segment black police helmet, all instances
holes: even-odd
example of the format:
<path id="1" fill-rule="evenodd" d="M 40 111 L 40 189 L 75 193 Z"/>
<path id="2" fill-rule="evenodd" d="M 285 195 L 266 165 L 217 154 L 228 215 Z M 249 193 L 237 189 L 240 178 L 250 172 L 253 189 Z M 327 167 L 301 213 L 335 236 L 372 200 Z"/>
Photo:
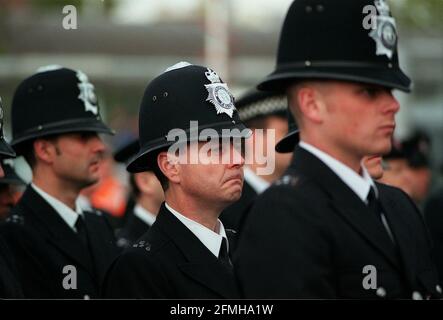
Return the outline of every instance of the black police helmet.
<path id="1" fill-rule="evenodd" d="M 219 137 L 247 138 L 251 133 L 244 125 L 239 118 L 238 113 L 234 105 L 234 99 L 226 85 L 213 70 L 202 66 L 192 65 L 186 62 L 181 62 L 168 69 L 149 83 L 146 89 L 141 103 L 139 115 L 139 133 L 140 149 L 138 153 L 129 163 L 127 170 L 132 173 L 150 170 L 157 165 L 155 159 L 159 151 L 173 145 L 176 141 L 169 141 L 168 135 L 172 129 L 182 129 L 186 134 L 186 141 L 200 141 L 200 133 L 205 129 L 212 129 L 216 131 Z M 190 121 L 198 121 L 198 131 L 192 131 Z"/>
<path id="2" fill-rule="evenodd" d="M 277 116 L 285 117 L 287 108 L 287 99 L 286 95 L 276 93 L 272 92 L 260 91 L 253 89 L 247 92 L 238 99 L 236 99 L 235 105 L 238 111 L 240 119 L 244 122 L 247 122 L 252 120 L 274 115 Z"/>
<path id="3" fill-rule="evenodd" d="M 90 131 L 100 133 L 113 134 L 113 131 L 102 122 L 96 96 L 94 92 L 94 87 L 83 72 L 57 66 L 47 66 L 39 69 L 37 73 L 23 81 L 16 90 L 14 95 L 11 114 L 13 139 L 11 143 L 15 150 L 20 153 L 20 145 L 24 142 L 49 135 L 73 132 Z"/>
<path id="4" fill-rule="evenodd" d="M 18 176 L 15 170 L 14 164 L 12 159 L 5 159 L 1 161 L 1 162 L 4 173 L 4 176 L 0 178 L 0 184 L 26 185 L 25 181 Z"/>
<path id="5" fill-rule="evenodd" d="M 0 98 L 0 158 L 12 158 L 16 156 L 15 152 L 14 151 L 9 144 L 5 141 L 3 133 L 3 118 L 4 114 L 3 109 L 1 97 Z"/>
<path id="6" fill-rule="evenodd" d="M 276 144 L 275 149 L 278 153 L 288 153 L 293 152 L 296 145 L 299 141 L 299 131 L 297 125 L 293 116 L 289 109 L 287 109 L 288 129 L 288 134 L 284 137 Z"/>
<path id="7" fill-rule="evenodd" d="M 134 156 L 138 153 L 139 149 L 139 141 L 138 139 L 134 139 L 125 144 L 120 147 L 115 151 L 113 156 L 115 161 L 118 162 L 122 163 L 126 163 Z"/>
<path id="8" fill-rule="evenodd" d="M 352 81 L 380 85 L 391 88 L 396 88 L 406 92 L 410 91 L 411 81 L 399 66 L 397 46 L 397 35 L 395 21 L 391 16 L 388 4 L 385 0 L 296 0 L 292 4 L 288 12 L 281 31 L 278 49 L 276 69 L 257 86 L 260 90 L 283 91 L 292 83 L 300 79 L 328 79 Z"/>

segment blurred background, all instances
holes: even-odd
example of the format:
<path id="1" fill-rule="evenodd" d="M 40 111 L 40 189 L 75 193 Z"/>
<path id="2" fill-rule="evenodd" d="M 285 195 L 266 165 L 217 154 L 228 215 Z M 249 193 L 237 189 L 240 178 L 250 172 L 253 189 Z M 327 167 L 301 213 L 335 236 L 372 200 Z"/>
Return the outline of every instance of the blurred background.
<path id="1" fill-rule="evenodd" d="M 8 129 L 9 108 L 14 91 L 19 82 L 43 65 L 57 64 L 84 71 L 95 85 L 103 115 L 109 125 L 117 131 L 117 135 L 108 141 L 111 151 L 119 147 L 137 134 L 137 116 L 139 104 L 145 87 L 149 81 L 169 66 L 179 61 L 187 61 L 212 67 L 227 82 L 236 96 L 240 95 L 273 70 L 280 29 L 291 0 L 44 0 L 0 0 L 0 92 L 5 110 L 6 137 L 9 138 Z M 400 43 L 400 58 L 402 66 L 414 81 L 414 91 L 411 95 L 397 94 L 402 107 L 397 119 L 396 137 L 403 140 L 419 129 L 427 135 L 431 142 L 428 150 L 432 175 L 432 189 L 439 185 L 443 159 L 443 0 L 390 0 L 391 8 L 397 21 Z M 63 26 L 63 8 L 67 5 L 74 5 L 77 10 L 77 29 L 65 30 Z M 120 167 L 116 173 L 119 177 L 125 173 Z"/>

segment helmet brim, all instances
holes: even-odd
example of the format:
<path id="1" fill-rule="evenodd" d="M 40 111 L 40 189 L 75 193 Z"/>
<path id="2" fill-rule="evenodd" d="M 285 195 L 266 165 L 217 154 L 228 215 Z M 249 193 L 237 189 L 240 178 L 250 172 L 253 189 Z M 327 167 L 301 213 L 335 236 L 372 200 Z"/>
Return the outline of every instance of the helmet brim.
<path id="1" fill-rule="evenodd" d="M 296 145 L 299 141 L 299 130 L 296 130 L 289 133 L 277 143 L 275 147 L 275 151 L 279 153 L 288 153 L 293 152 Z"/>
<path id="2" fill-rule="evenodd" d="M 2 158 L 15 158 L 16 156 L 16 154 L 12 147 L 5 141 L 3 137 L 1 138 L 0 139 L 0 154 Z"/>
<path id="3" fill-rule="evenodd" d="M 158 154 L 158 152 L 167 148 L 175 143 L 174 141 L 168 141 L 163 137 L 160 138 L 145 145 L 140 148 L 139 152 L 128 161 L 127 172 L 134 173 L 152 170 L 154 165 L 156 165 L 156 161 L 153 161 L 153 157 Z M 237 138 L 244 139 L 248 138 L 252 135 L 252 131 L 246 128 L 243 123 L 227 126 L 224 122 L 217 126 L 207 126 L 206 128 L 214 129 L 220 138 Z M 207 141 L 199 139 L 201 131 L 205 129 L 205 128 L 201 127 L 197 135 L 189 134 L 189 130 L 185 130 L 187 137 L 186 142 L 201 141 Z M 237 129 L 239 130 L 230 131 L 233 129 Z M 229 132 L 225 132 L 227 128 Z"/>
<path id="4" fill-rule="evenodd" d="M 75 121 L 68 121 L 47 125 L 42 126 L 39 128 L 33 129 L 26 132 L 22 135 L 14 138 L 11 142 L 11 146 L 19 153 L 19 146 L 24 142 L 50 135 L 59 134 L 78 132 L 93 132 L 114 135 L 115 133 L 114 131 L 105 125 L 102 121 L 98 120 L 77 120 Z"/>
<path id="5" fill-rule="evenodd" d="M 381 85 L 389 88 L 396 89 L 406 92 L 410 92 L 412 87 L 412 82 L 408 76 L 400 69 L 388 69 L 380 67 L 340 67 L 313 67 L 278 69 L 266 77 L 262 82 L 258 84 L 257 89 L 265 91 L 280 91 L 284 92 L 292 83 L 298 80 L 309 79 L 324 79 L 350 81 L 355 82 Z"/>

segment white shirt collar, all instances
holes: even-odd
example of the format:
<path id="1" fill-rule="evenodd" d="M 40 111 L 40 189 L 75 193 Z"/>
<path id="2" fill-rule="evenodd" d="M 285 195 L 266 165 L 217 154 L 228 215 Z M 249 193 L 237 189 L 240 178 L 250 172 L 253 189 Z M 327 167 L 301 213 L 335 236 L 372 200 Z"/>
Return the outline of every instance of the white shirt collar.
<path id="1" fill-rule="evenodd" d="M 60 216 L 67 224 L 70 228 L 76 232 L 75 224 L 77 220 L 78 216 L 83 214 L 76 202 L 76 209 L 75 211 L 70 208 L 65 204 L 59 200 L 52 196 L 35 185 L 36 184 L 31 183 L 32 188 L 45 200 L 49 203 L 49 204 Z"/>
<path id="2" fill-rule="evenodd" d="M 311 153 L 319 159 L 333 171 L 347 186 L 353 190 L 362 201 L 366 203 L 368 194 L 372 185 L 376 193 L 376 196 L 378 196 L 378 191 L 372 179 L 363 164 L 361 164 L 362 168 L 362 177 L 350 168 L 341 162 L 332 157 L 326 153 L 311 145 L 305 142 L 300 141 L 298 145 Z"/>
<path id="3" fill-rule="evenodd" d="M 202 225 L 193 220 L 189 219 L 172 208 L 165 202 L 166 208 L 190 230 L 214 255 L 218 258 L 223 236 L 225 238 L 229 249 L 229 244 L 223 224 L 220 220 L 217 221 L 217 225 L 218 233 L 217 233 Z"/>
<path id="4" fill-rule="evenodd" d="M 244 167 L 244 178 L 247 183 L 258 193 L 256 194 L 260 194 L 266 190 L 270 185 L 270 183 L 257 175 L 249 168 L 248 167 Z"/>
<path id="5" fill-rule="evenodd" d="M 149 226 L 152 226 L 156 219 L 156 215 L 155 215 L 147 210 L 139 204 L 136 204 L 133 211 L 134 211 L 134 215 L 137 217 Z"/>

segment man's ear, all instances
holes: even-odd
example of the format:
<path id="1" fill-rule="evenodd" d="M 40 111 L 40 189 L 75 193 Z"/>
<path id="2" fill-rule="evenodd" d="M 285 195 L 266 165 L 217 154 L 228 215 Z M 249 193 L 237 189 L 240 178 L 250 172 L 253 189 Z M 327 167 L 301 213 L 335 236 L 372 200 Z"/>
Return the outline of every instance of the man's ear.
<path id="1" fill-rule="evenodd" d="M 147 174 L 151 172 L 140 172 L 134 174 L 134 181 L 140 191 L 145 194 L 149 194 L 151 190 L 150 191 L 150 187 L 149 178 L 153 178 Z"/>
<path id="2" fill-rule="evenodd" d="M 304 118 L 305 118 L 312 122 L 319 123 L 323 122 L 323 118 L 325 110 L 324 102 L 321 94 L 316 86 L 308 84 L 298 89 L 296 97 L 299 108 Z"/>
<path id="3" fill-rule="evenodd" d="M 171 154 L 166 151 L 161 151 L 157 156 L 157 164 L 160 170 L 170 182 L 175 183 L 180 183 L 180 165 L 176 158 L 178 158 L 177 157 Z"/>
<path id="4" fill-rule="evenodd" d="M 33 143 L 34 152 L 36 159 L 44 162 L 49 164 L 53 163 L 54 159 L 57 155 L 56 145 L 48 140 L 42 139 L 36 139 Z"/>

